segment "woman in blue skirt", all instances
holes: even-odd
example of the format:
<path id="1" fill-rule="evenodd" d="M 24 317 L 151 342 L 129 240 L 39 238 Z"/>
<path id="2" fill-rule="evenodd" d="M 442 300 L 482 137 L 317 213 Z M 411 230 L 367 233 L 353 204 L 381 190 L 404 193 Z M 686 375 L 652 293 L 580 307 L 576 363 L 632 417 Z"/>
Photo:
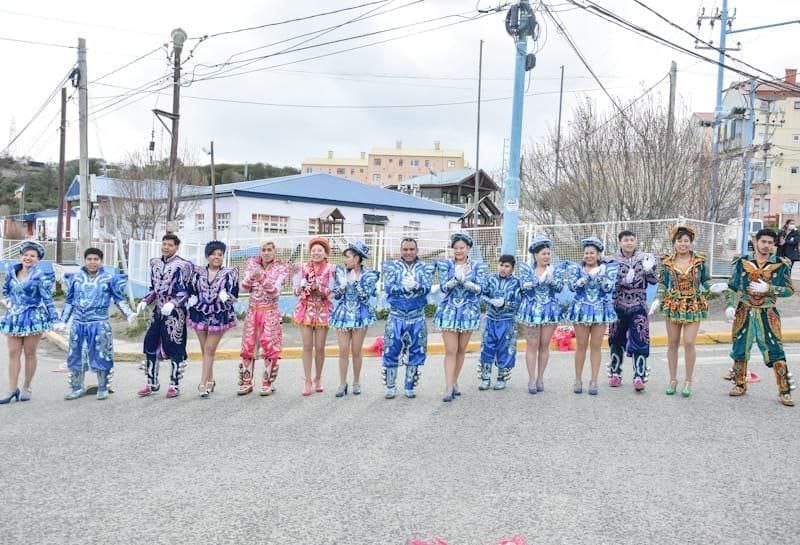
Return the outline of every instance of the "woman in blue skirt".
<path id="1" fill-rule="evenodd" d="M 528 391 L 532 394 L 544 391 L 543 375 L 548 363 L 550 341 L 561 318 L 562 311 L 558 295 L 564 288 L 564 276 L 561 270 L 556 271 L 552 264 L 551 251 L 552 243 L 547 237 L 540 235 L 531 240 L 528 250 L 532 257 L 532 264 L 520 264 L 519 273 L 521 285 L 522 300 L 517 315 L 517 320 L 522 326 L 526 342 L 526 363 L 529 375 Z"/>
<path id="2" fill-rule="evenodd" d="M 344 266 L 338 265 L 335 272 L 333 293 L 334 299 L 334 306 L 329 323 L 330 327 L 337 329 L 337 335 L 339 350 L 339 365 L 340 383 L 335 397 L 344 397 L 348 392 L 347 377 L 350 357 L 353 363 L 353 383 L 352 394 L 361 395 L 360 378 L 362 363 L 362 350 L 368 326 L 376 321 L 376 314 L 373 300 L 376 295 L 376 285 L 380 275 L 379 271 L 367 269 L 362 262 L 369 257 L 369 249 L 363 241 L 356 241 L 349 244 L 343 253 L 344 257 Z"/>
<path id="3" fill-rule="evenodd" d="M 460 395 L 457 382 L 463 365 L 466 351 L 472 332 L 480 327 L 480 295 L 484 284 L 486 267 L 485 263 L 472 263 L 469 258 L 469 252 L 473 245 L 472 239 L 468 234 L 458 232 L 450 236 L 453 259 L 436 262 L 441 290 L 444 299 L 438 307 L 434 319 L 434 325 L 441 329 L 445 348 L 444 364 L 445 368 L 446 388 L 442 401 L 450 402 Z"/>
<path id="4" fill-rule="evenodd" d="M 37 349 L 42 334 L 50 329 L 59 319 L 54 305 L 53 294 L 55 279 L 53 273 L 44 271 L 39 263 L 45 254 L 44 246 L 33 241 L 25 241 L 20 248 L 20 263 L 8 265 L 2 291 L 7 311 L 0 321 L 0 332 L 6 334 L 9 356 L 9 393 L 0 399 L 0 404 L 7 404 L 13 399 L 20 401 L 29 401 L 32 396 L 31 384 L 37 367 Z M 22 388 L 18 388 L 21 365 L 21 358 L 23 351 L 25 355 L 25 373 Z"/>
<path id="5" fill-rule="evenodd" d="M 618 264 L 603 260 L 604 245 L 598 238 L 590 237 L 581 241 L 584 253 L 582 264 L 569 263 L 565 268 L 570 289 L 574 292 L 575 296 L 569 308 L 566 319 L 573 322 L 576 336 L 575 377 L 574 393 L 582 393 L 582 375 L 587 349 L 590 349 L 591 375 L 589 394 L 594 396 L 598 394 L 597 381 L 600 368 L 602 343 L 608 323 L 617 320 L 613 304 L 613 294 L 615 289 Z"/>
<path id="6" fill-rule="evenodd" d="M 223 267 L 226 245 L 220 241 L 209 241 L 205 247 L 205 254 L 209 264 L 205 267 L 194 266 L 189 283 L 190 300 L 193 304 L 189 308 L 187 325 L 196 331 L 200 345 L 203 361 L 200 383 L 197 388 L 201 397 L 208 398 L 215 388 L 213 368 L 217 348 L 225 332 L 236 326 L 236 316 L 234 308 L 239 292 L 239 279 L 238 268 Z"/>

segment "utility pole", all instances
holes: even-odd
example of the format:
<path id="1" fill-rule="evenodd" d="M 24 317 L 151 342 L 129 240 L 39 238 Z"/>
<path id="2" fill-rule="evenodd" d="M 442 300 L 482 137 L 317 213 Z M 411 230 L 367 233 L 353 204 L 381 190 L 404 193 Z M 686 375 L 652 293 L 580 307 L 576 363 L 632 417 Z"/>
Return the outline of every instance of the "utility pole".
<path id="1" fill-rule="evenodd" d="M 527 52 L 527 38 L 533 35 L 537 24 L 535 16 L 528 0 L 520 0 L 517 4 L 510 6 L 506 21 L 506 30 L 515 40 L 515 69 L 509 161 L 509 173 L 505 183 L 503 215 L 502 246 L 502 254 L 517 255 L 517 234 L 519 222 L 520 179 L 521 161 L 521 140 L 526 72 L 535 66 L 535 56 Z"/>
<path id="2" fill-rule="evenodd" d="M 562 112 L 563 104 L 563 94 L 564 72 L 564 65 L 561 65 L 560 89 L 559 100 L 559 106 L 557 126 L 557 130 L 555 152 L 555 167 L 554 186 L 558 186 L 560 162 L 561 127 Z"/>
<path id="3" fill-rule="evenodd" d="M 478 206 L 480 198 L 479 194 L 480 180 L 480 169 L 479 165 L 480 157 L 480 135 L 481 113 L 482 70 L 482 54 L 484 41 L 480 39 L 479 50 L 478 85 L 477 117 L 476 146 L 475 174 L 474 185 L 473 214 L 473 227 L 477 228 L 479 225 L 479 213 Z"/>
<path id="4" fill-rule="evenodd" d="M 711 197 L 708 204 L 707 217 L 709 221 L 715 220 L 715 212 L 713 204 L 714 195 L 718 194 L 720 161 L 719 154 L 719 126 L 722 114 L 722 101 L 725 55 L 727 51 L 738 51 L 742 48 L 739 42 L 735 48 L 726 48 L 727 35 L 758 30 L 793 24 L 800 24 L 800 19 L 792 20 L 740 29 L 732 30 L 732 24 L 736 16 L 736 11 L 731 17 L 728 10 L 728 0 L 722 0 L 722 11 L 716 10 L 710 15 L 706 16 L 704 7 L 697 19 L 698 32 L 704 20 L 709 20 L 712 28 L 717 20 L 720 25 L 720 36 L 719 47 L 700 46 L 696 44 L 696 49 L 711 49 L 719 52 L 718 61 L 719 61 L 716 94 L 716 104 L 712 124 L 712 148 Z"/>
<path id="5" fill-rule="evenodd" d="M 669 75 L 670 83 L 669 99 L 668 120 L 668 141 L 671 145 L 674 129 L 675 106 L 676 98 L 677 72 L 677 62 L 672 61 Z"/>
<path id="6" fill-rule="evenodd" d="M 179 133 L 180 97 L 181 57 L 183 46 L 187 38 L 187 33 L 181 28 L 172 30 L 171 37 L 173 44 L 173 106 L 171 114 L 171 141 L 169 167 L 169 183 L 167 217 L 167 231 L 175 230 L 175 226 L 170 224 L 176 216 L 176 209 L 175 202 L 176 198 L 178 141 Z"/>
<path id="7" fill-rule="evenodd" d="M 67 91 L 65 87 L 61 88 L 61 108 L 60 131 L 60 149 L 58 173 L 58 208 L 57 223 L 56 246 L 56 261 L 59 265 L 63 263 L 63 237 L 64 217 L 65 195 L 65 150 L 66 138 L 65 134 L 66 126 L 66 115 Z"/>
<path id="8" fill-rule="evenodd" d="M 753 177 L 753 159 L 754 153 L 753 144 L 755 135 L 756 125 L 755 105 L 757 80 L 752 78 L 749 83 L 749 89 L 748 112 L 749 118 L 745 128 L 744 137 L 745 135 L 744 149 L 745 173 L 743 203 L 743 211 L 741 241 L 740 251 L 741 255 L 747 255 L 748 251 L 748 244 L 750 236 L 750 217 L 751 213 L 750 206 L 752 181 Z"/>
<path id="9" fill-rule="evenodd" d="M 213 239 L 217 241 L 217 222 L 216 205 L 215 172 L 214 141 L 210 141 L 211 174 L 212 202 L 212 221 Z"/>
<path id="10" fill-rule="evenodd" d="M 79 248 L 83 250 L 91 245 L 92 237 L 89 214 L 90 177 L 89 172 L 88 141 L 88 79 L 86 55 L 86 40 L 79 37 L 78 44 L 78 70 L 79 108 L 79 145 L 80 149 L 79 164 L 80 189 L 79 242 Z"/>

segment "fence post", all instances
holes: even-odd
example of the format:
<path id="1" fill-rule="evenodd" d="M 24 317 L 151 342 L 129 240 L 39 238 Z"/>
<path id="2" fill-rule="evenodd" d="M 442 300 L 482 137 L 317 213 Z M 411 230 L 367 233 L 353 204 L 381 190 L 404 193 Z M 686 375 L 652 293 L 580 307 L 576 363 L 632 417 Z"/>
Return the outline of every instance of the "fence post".
<path id="1" fill-rule="evenodd" d="M 710 264 L 710 276 L 713 277 L 715 270 L 715 262 L 714 258 L 715 254 L 715 238 L 716 224 L 711 222 L 711 245 L 709 254 Z"/>

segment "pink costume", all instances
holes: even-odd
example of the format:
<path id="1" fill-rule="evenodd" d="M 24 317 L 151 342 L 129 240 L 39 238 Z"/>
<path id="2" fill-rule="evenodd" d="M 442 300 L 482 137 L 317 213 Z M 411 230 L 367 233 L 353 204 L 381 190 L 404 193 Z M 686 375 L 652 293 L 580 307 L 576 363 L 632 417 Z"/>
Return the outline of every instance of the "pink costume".
<path id="1" fill-rule="evenodd" d="M 317 264 L 310 261 L 301 267 L 295 278 L 295 294 L 300 297 L 293 317 L 295 322 L 300 325 L 315 327 L 328 327 L 332 306 L 330 298 L 335 270 L 327 261 Z"/>
<path id="2" fill-rule="evenodd" d="M 278 362 L 282 346 L 281 313 L 278 307 L 278 301 L 283 284 L 291 272 L 291 267 L 277 260 L 271 262 L 264 266 L 261 257 L 257 256 L 249 259 L 246 263 L 242 289 L 250 292 L 249 308 L 244 322 L 239 373 L 239 395 L 251 393 L 255 361 L 256 344 L 260 344 L 260 354 L 264 359 L 265 368 L 262 384 L 261 395 L 270 395 L 273 391 L 273 385 L 278 373 Z"/>

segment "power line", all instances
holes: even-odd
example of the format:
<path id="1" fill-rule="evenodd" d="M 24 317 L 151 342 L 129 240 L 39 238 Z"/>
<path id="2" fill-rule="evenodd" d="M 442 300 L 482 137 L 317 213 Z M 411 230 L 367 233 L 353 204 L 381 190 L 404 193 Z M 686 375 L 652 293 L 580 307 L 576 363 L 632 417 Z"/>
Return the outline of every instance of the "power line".
<path id="1" fill-rule="evenodd" d="M 325 12 L 267 23 L 260 25 L 219 32 L 193 38 L 191 39 L 204 39 L 227 35 L 273 27 L 291 23 L 304 21 L 312 19 L 358 9 L 384 3 L 391 0 L 376 0 L 356 5 L 337 9 Z"/>
<path id="2" fill-rule="evenodd" d="M 72 49 L 76 49 L 78 47 L 64 44 L 46 42 L 13 38 L 9 37 L 0 36 L 0 40 L 18 43 L 43 46 L 63 48 Z"/>
<path id="3" fill-rule="evenodd" d="M 217 74 L 223 70 L 226 65 L 245 63 L 245 66 L 257 62 L 260 58 L 231 61 L 236 57 L 244 54 L 278 45 L 310 36 L 310 38 L 281 51 L 272 54 L 272 56 L 294 52 L 301 45 L 347 25 L 396 11 L 424 1 L 425 0 L 414 0 L 406 4 L 383 11 L 377 11 L 389 5 L 396 0 L 384 0 L 381 5 L 352 19 L 334 25 L 293 36 L 235 53 L 229 56 L 225 62 L 212 65 L 200 64 L 195 65 L 189 85 L 194 82 L 198 67 L 211 68 L 217 69 L 200 75 L 204 77 Z M 317 44 L 321 46 L 326 44 Z"/>
<path id="4" fill-rule="evenodd" d="M 27 130 L 44 110 L 47 106 L 54 98 L 61 88 L 70 78 L 75 68 L 71 67 L 64 77 L 59 82 L 47 98 L 37 110 L 32 117 L 26 124 L 11 140 L 0 153 L 0 155 L 8 151 L 8 150 Z"/>
<path id="5" fill-rule="evenodd" d="M 138 57 L 123 65 L 93 80 L 88 83 L 90 85 L 98 82 L 116 73 L 117 73 L 146 58 L 165 47 L 164 45 L 159 45 L 159 46 Z"/>
<path id="6" fill-rule="evenodd" d="M 75 25 L 85 27 L 93 27 L 145 35 L 158 36 L 160 35 L 158 34 L 150 32 L 126 28 L 90 23 L 66 19 L 19 12 L 5 9 L 0 9 L 0 12 L 12 15 L 56 22 Z"/>
<path id="7" fill-rule="evenodd" d="M 712 42 L 706 41 L 690 31 L 672 21 L 640 0 L 632 0 L 636 3 L 653 14 L 666 23 L 693 38 L 698 42 L 716 51 L 721 53 L 726 57 L 751 69 L 764 74 L 775 80 L 780 79 L 774 75 L 750 64 L 727 53 L 726 51 L 714 46 Z"/>
<path id="8" fill-rule="evenodd" d="M 228 73 L 217 76 L 208 77 L 196 80 L 200 81 L 238 76 L 256 72 L 272 70 L 273 69 L 319 59 L 383 44 L 437 30 L 450 27 L 484 18 L 491 14 L 479 14 L 479 15 L 444 24 L 403 35 L 376 41 L 365 44 L 308 57 L 269 66 L 243 71 Z M 448 17 L 464 17 L 461 15 L 455 14 Z"/>
<path id="9" fill-rule="evenodd" d="M 691 56 L 695 58 L 717 66 L 721 66 L 726 69 L 744 76 L 748 79 L 752 79 L 773 85 L 787 92 L 798 93 L 800 87 L 787 84 L 781 80 L 771 81 L 705 56 L 671 41 L 617 15 L 605 8 L 593 2 L 589 5 L 583 5 L 573 0 L 568 0 L 572 3 L 586 11 L 608 22 L 655 42 Z"/>
<path id="10" fill-rule="evenodd" d="M 356 40 L 395 31 L 452 18 L 460 16 L 459 14 L 451 14 L 421 21 L 417 21 L 410 23 L 373 31 L 355 35 L 348 36 L 316 44 L 299 47 L 294 47 L 290 49 L 240 60 L 228 62 L 216 65 L 211 65 L 210 68 L 222 68 L 226 65 L 240 64 L 245 63 L 247 65 L 281 55 L 285 54 L 298 52 L 319 47 L 323 47 L 349 41 Z M 206 79 L 218 79 L 210 76 L 208 77 L 202 77 L 196 81 L 202 81 Z M 228 71 L 222 74 L 229 73 L 244 67 L 235 67 Z M 411 5 L 417 3 L 417 1 L 405 5 Z"/>

